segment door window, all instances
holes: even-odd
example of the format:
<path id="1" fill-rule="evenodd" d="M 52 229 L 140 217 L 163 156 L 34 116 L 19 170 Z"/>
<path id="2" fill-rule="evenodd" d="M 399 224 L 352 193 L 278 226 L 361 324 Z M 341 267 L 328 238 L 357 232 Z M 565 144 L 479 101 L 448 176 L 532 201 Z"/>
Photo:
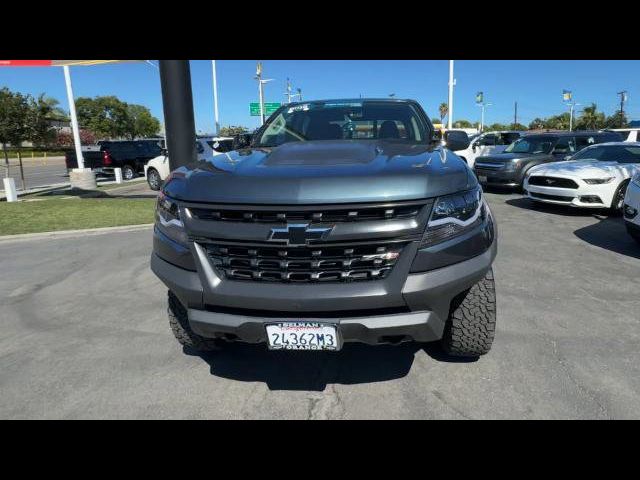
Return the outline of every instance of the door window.
<path id="1" fill-rule="evenodd" d="M 560 155 L 561 154 L 568 155 L 574 153 L 576 150 L 575 143 L 575 139 L 572 137 L 562 137 L 558 140 L 552 154 Z"/>

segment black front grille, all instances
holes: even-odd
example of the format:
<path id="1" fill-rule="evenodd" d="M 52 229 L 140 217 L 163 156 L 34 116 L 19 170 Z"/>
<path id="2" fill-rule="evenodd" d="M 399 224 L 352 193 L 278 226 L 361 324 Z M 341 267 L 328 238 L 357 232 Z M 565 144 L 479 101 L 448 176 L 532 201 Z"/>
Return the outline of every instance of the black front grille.
<path id="1" fill-rule="evenodd" d="M 190 212 L 196 219 L 203 220 L 237 222 L 252 222 L 275 223 L 298 222 L 303 221 L 310 222 L 337 223 L 341 222 L 386 220 L 414 218 L 419 214 L 424 202 L 420 203 L 410 203 L 369 206 L 356 206 L 352 208 L 308 208 L 304 210 L 284 207 L 264 210 L 247 207 L 241 208 L 190 208 Z"/>
<path id="2" fill-rule="evenodd" d="M 342 282 L 376 280 L 386 278 L 396 263 L 405 243 L 388 243 L 339 246 L 326 245 L 299 247 L 284 247 L 229 244 L 206 244 L 207 251 L 217 271 L 229 279 L 238 280 L 276 282 L 296 282 L 300 283 L 319 282 Z"/>
<path id="3" fill-rule="evenodd" d="M 545 199 L 554 201 L 565 202 L 569 203 L 572 201 L 574 197 L 563 196 L 551 195 L 534 192 L 529 191 L 529 195 L 534 198 Z"/>
<path id="4" fill-rule="evenodd" d="M 529 185 L 533 185 L 549 187 L 556 188 L 562 188 L 577 189 L 579 185 L 574 181 L 570 179 L 556 177 L 544 176 L 531 176 L 528 181 Z"/>

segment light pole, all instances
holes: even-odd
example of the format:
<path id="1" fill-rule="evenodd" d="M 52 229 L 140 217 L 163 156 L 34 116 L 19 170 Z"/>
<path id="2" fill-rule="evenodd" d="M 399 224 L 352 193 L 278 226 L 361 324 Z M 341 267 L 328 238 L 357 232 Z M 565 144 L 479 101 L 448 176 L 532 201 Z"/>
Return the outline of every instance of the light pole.
<path id="1" fill-rule="evenodd" d="M 264 101 L 264 84 L 274 80 L 272 79 L 262 79 L 262 62 L 257 63 L 256 75 L 255 79 L 258 80 L 259 96 L 260 117 L 261 121 L 261 126 L 264 125 L 265 120 Z"/>
<path id="2" fill-rule="evenodd" d="M 454 60 L 449 60 L 449 82 L 448 87 L 449 85 L 448 100 L 448 123 L 447 127 L 450 131 L 452 129 L 453 119 L 453 90 L 456 83 L 454 76 Z"/>
<path id="3" fill-rule="evenodd" d="M 80 140 L 79 127 L 78 125 L 76 111 L 69 66 L 64 65 L 63 68 L 68 99 L 72 129 L 76 153 L 77 163 L 77 167 L 80 171 L 84 169 L 84 162 Z"/>
<path id="4" fill-rule="evenodd" d="M 287 104 L 291 103 L 291 98 L 292 94 L 291 93 L 292 89 L 290 80 L 291 79 L 287 78 L 286 83 L 286 90 L 285 94 L 287 98 Z"/>
<path id="5" fill-rule="evenodd" d="M 481 113 L 480 132 L 482 133 L 484 128 L 484 124 L 485 108 L 492 105 L 492 103 L 485 103 L 484 101 L 481 103 L 476 104 L 481 107 Z"/>
<path id="6" fill-rule="evenodd" d="M 215 131 L 216 135 L 219 135 L 220 127 L 219 121 L 218 102 L 217 80 L 216 69 L 216 61 L 212 59 L 212 71 L 214 103 L 214 111 L 215 127 Z"/>
<path id="7" fill-rule="evenodd" d="M 624 103 L 626 102 L 627 98 L 627 91 L 622 91 L 617 93 L 618 96 L 619 94 L 621 98 L 620 101 L 620 128 L 624 127 L 623 118 L 624 120 Z"/>

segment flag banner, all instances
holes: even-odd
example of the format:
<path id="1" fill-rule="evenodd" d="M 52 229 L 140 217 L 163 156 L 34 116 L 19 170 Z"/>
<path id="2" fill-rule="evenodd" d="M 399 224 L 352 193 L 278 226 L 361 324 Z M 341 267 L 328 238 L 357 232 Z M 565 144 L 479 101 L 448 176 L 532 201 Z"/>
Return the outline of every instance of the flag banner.
<path id="1" fill-rule="evenodd" d="M 477 92 L 476 97 L 476 103 L 479 104 L 483 103 L 483 92 Z"/>
<path id="2" fill-rule="evenodd" d="M 563 101 L 567 102 L 571 101 L 572 97 L 572 92 L 567 90 L 563 90 L 562 96 L 563 94 Z"/>
<path id="3" fill-rule="evenodd" d="M 0 66 L 15 66 L 13 67 L 23 66 L 84 66 L 115 63 L 128 63 L 143 62 L 146 60 L 0 60 Z"/>

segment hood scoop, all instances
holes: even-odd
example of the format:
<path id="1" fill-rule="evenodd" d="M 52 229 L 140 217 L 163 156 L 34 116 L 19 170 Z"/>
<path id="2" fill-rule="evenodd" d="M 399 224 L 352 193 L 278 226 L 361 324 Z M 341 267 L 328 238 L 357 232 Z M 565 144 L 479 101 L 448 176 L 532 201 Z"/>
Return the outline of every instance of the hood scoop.
<path id="1" fill-rule="evenodd" d="M 270 166 L 331 166 L 365 164 L 371 163 L 379 154 L 374 143 L 366 144 L 360 142 L 348 143 L 344 141 L 309 141 L 307 142 L 290 142 L 275 148 L 266 157 L 264 164 Z"/>

